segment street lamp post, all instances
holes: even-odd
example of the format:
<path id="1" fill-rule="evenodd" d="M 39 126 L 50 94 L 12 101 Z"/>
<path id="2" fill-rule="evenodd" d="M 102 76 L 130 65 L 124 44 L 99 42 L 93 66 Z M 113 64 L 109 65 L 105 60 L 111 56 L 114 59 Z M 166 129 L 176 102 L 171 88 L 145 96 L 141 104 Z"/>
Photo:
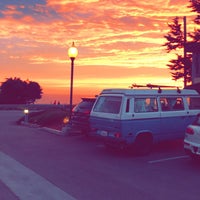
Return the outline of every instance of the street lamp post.
<path id="1" fill-rule="evenodd" d="M 74 61 L 78 54 L 78 51 L 76 47 L 75 46 L 74 42 L 73 42 L 71 47 L 68 50 L 68 55 L 71 60 L 71 73 L 70 88 L 70 106 L 69 110 L 70 108 L 69 112 L 70 111 L 69 115 L 69 119 L 71 119 L 72 110 L 73 102 L 73 82 L 74 66 Z"/>

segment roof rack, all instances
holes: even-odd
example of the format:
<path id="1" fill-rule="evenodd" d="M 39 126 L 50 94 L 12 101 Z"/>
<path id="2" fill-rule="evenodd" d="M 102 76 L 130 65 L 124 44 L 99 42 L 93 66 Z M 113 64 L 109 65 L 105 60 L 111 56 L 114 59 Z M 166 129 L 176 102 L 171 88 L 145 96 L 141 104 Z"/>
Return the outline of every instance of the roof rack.
<path id="1" fill-rule="evenodd" d="M 130 88 L 133 89 L 135 86 L 137 88 L 142 87 L 146 87 L 151 89 L 154 88 L 158 88 L 158 93 L 161 93 L 162 91 L 161 87 L 162 88 L 177 88 L 177 92 L 180 93 L 181 93 L 181 90 L 178 88 L 180 87 L 172 86 L 161 85 L 151 84 L 150 83 L 145 85 L 132 84 Z"/>

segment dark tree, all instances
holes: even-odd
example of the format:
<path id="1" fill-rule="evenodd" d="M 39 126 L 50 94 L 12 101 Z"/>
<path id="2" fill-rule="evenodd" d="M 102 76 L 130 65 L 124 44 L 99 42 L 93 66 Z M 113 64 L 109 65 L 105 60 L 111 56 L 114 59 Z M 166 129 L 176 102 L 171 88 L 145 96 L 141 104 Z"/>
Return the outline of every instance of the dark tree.
<path id="1" fill-rule="evenodd" d="M 164 38 L 168 41 L 162 46 L 166 46 L 166 50 L 168 54 L 169 53 L 172 51 L 174 51 L 177 57 L 176 58 L 176 59 L 169 60 L 170 64 L 167 64 L 171 72 L 173 80 L 177 80 L 185 77 L 187 83 L 191 82 L 191 73 L 192 57 L 191 53 L 186 54 L 186 56 L 184 59 L 183 50 L 181 55 L 180 53 L 180 50 L 184 48 L 184 34 L 181 28 L 181 24 L 179 22 L 179 18 L 177 17 L 175 17 L 172 22 L 173 23 L 169 23 L 168 26 L 170 29 L 170 30 L 167 35 L 164 36 Z M 186 70 L 184 73 L 184 69 Z M 186 71 L 186 75 L 185 73 Z"/>
<path id="2" fill-rule="evenodd" d="M 170 30 L 164 37 L 167 41 L 163 46 L 166 46 L 166 49 L 167 53 L 171 52 L 172 50 L 176 50 L 178 47 L 179 49 L 183 48 L 184 44 L 184 34 L 182 30 L 181 29 L 181 24 L 179 24 L 179 18 L 177 17 L 175 17 L 172 22 L 173 23 L 168 23 L 168 28 L 169 26 Z"/>
<path id="3" fill-rule="evenodd" d="M 193 12 L 196 12 L 197 14 L 196 19 L 195 17 L 194 21 L 196 24 L 200 24 L 200 0 L 189 0 L 190 5 L 187 7 L 191 8 L 192 13 Z"/>
<path id="4" fill-rule="evenodd" d="M 188 7 L 192 9 L 191 10 L 192 12 L 196 12 L 197 14 L 196 18 L 194 19 L 194 23 L 197 23 L 195 24 L 200 25 L 200 0 L 189 0 L 190 4 Z M 200 29 L 194 29 L 196 30 L 192 33 L 189 33 L 189 35 L 193 40 L 195 42 L 200 42 Z"/>
<path id="5" fill-rule="evenodd" d="M 183 78 L 184 78 L 184 69 L 186 66 L 186 74 L 185 79 L 186 77 L 186 82 L 189 83 L 191 82 L 191 73 L 192 73 L 191 71 L 192 67 L 191 69 L 192 62 L 191 64 L 192 56 L 193 55 L 189 54 L 187 55 L 185 59 L 182 55 L 180 55 L 176 54 L 177 58 L 175 59 L 170 60 L 170 64 L 167 64 L 167 65 L 171 71 L 172 78 L 173 80 L 177 80 Z"/>
<path id="6" fill-rule="evenodd" d="M 17 78 L 9 78 L 4 82 L 2 83 L 1 88 L 0 99 L 0 103 L 5 104 L 27 104 L 34 103 L 36 99 L 40 99 L 42 94 L 42 90 L 39 85 L 39 84 L 35 82 L 23 81 L 21 79 Z"/>
<path id="7" fill-rule="evenodd" d="M 27 97 L 27 103 L 34 103 L 36 99 L 40 99 L 42 96 L 41 97 L 42 93 L 42 89 L 41 89 L 39 84 L 36 82 L 34 82 L 30 81 L 27 85 L 27 95 L 26 93 Z"/>

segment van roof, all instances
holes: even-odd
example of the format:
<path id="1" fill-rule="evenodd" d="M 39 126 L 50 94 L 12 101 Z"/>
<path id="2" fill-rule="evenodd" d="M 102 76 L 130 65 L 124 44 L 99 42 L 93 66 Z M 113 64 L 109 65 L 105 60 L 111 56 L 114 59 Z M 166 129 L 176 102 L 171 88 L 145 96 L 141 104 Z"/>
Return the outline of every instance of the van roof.
<path id="1" fill-rule="evenodd" d="M 160 89 L 106 89 L 102 90 L 101 94 L 116 94 L 133 95 L 176 95 L 180 96 L 185 95 L 194 95 L 199 96 L 199 93 L 197 91 L 189 89 L 181 89 L 183 90 L 177 89 L 162 89 L 158 88 Z"/>

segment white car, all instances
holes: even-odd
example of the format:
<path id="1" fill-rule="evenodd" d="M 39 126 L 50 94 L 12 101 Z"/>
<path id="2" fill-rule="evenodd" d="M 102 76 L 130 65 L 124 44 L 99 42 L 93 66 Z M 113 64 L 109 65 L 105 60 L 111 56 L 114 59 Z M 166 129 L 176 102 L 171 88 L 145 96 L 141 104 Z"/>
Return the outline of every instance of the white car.
<path id="1" fill-rule="evenodd" d="M 184 145 L 185 152 L 191 156 L 191 157 L 196 159 L 196 158 L 200 159 L 200 112 L 197 116 L 197 117 L 193 124 L 189 125 L 186 130 L 185 134 Z"/>

